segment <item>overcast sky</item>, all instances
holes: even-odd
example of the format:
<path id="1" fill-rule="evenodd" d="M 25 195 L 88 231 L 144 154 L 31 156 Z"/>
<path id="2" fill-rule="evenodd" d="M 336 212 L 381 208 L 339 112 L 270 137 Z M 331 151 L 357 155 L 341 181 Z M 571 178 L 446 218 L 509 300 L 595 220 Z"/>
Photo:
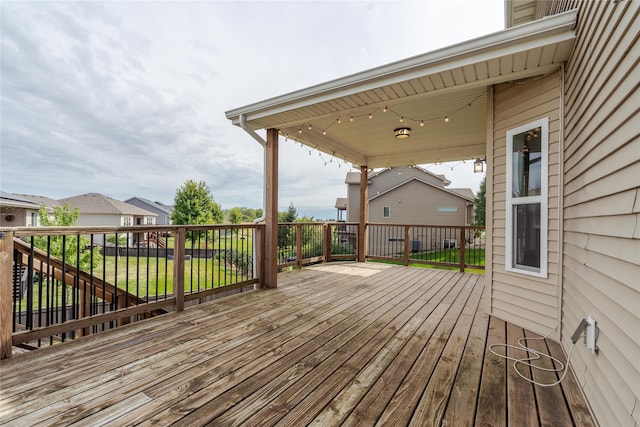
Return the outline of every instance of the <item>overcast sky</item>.
<path id="1" fill-rule="evenodd" d="M 251 137 L 225 119 L 225 111 L 503 29 L 503 0 L 375 1 L 319 1 L 81 2 L 1 2 L 1 95 L 0 190 L 62 198 L 96 191 L 121 200 L 136 196 L 171 204 L 177 190 L 187 179 L 206 181 L 216 201 L 225 209 L 236 206 L 261 207 L 263 194 L 263 150 Z M 279 210 L 293 203 L 301 215 L 335 219 L 335 198 L 347 196 L 344 179 L 351 166 L 281 139 Z M 430 171 L 445 174 L 454 187 L 478 188 L 481 174 L 473 174 L 470 161 L 427 167 Z"/>

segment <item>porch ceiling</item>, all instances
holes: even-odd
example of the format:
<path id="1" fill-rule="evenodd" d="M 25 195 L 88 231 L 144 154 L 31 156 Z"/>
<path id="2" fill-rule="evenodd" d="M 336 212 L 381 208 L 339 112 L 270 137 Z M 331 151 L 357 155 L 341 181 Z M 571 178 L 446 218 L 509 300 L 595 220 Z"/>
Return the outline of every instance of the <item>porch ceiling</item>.
<path id="1" fill-rule="evenodd" d="M 578 13 L 573 11 L 549 17 L 455 45 L 229 111 L 225 114 L 234 124 L 240 125 L 242 115 L 246 124 L 253 129 L 275 128 L 291 139 L 356 164 L 374 168 L 484 157 L 486 148 L 486 88 L 491 85 L 548 73 L 556 69 L 567 59 L 575 38 L 574 28 Z M 394 128 L 411 127 L 411 138 L 395 139 Z"/>

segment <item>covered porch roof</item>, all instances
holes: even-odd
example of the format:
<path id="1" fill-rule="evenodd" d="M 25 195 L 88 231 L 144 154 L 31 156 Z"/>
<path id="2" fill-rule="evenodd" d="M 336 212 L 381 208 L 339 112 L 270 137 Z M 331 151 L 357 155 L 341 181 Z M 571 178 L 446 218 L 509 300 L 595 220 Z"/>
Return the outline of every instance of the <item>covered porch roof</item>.
<path id="1" fill-rule="evenodd" d="M 226 116 L 236 125 L 241 125 L 241 117 L 252 130 L 273 128 L 289 138 L 357 165 L 378 168 L 484 157 L 486 148 L 486 86 L 551 73 L 567 59 L 574 42 L 577 13 L 572 11 L 548 17 L 424 54 L 317 85 L 226 112 Z M 394 128 L 411 127 L 411 137 L 403 139 L 394 138 Z"/>

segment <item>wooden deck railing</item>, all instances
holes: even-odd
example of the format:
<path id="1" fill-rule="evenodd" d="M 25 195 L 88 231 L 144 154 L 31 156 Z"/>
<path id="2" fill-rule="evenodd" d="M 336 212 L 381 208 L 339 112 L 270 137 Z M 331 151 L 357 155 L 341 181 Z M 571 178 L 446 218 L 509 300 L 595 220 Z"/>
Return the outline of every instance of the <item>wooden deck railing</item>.
<path id="1" fill-rule="evenodd" d="M 0 358 L 9 357 L 12 345 L 32 348 L 54 344 L 168 312 L 183 310 L 185 306 L 205 301 L 220 293 L 254 286 L 259 280 L 253 269 L 254 242 L 259 240 L 265 225 L 205 226 L 67 227 L 35 227 L 0 230 L 0 287 L 1 291 L 0 310 L 1 341 Z M 164 245 L 157 245 L 160 237 Z"/>
<path id="2" fill-rule="evenodd" d="M 256 265 L 255 259 L 261 259 L 264 224 L 251 225 L 95 227 L 39 227 L 0 229 L 0 358 L 10 357 L 12 345 L 33 348 L 58 343 L 172 311 L 182 311 L 185 306 L 204 302 L 223 292 L 254 289 L 265 266 Z M 373 224 L 367 224 L 367 259 L 392 261 L 404 264 L 422 263 L 440 266 L 457 266 L 462 272 L 466 268 L 484 269 L 484 234 L 482 228 Z M 278 268 L 297 267 L 315 263 L 357 259 L 358 223 L 279 223 L 278 242 Z"/>
<path id="3" fill-rule="evenodd" d="M 394 261 L 404 265 L 415 264 L 426 264 L 435 266 L 456 267 L 462 272 L 469 268 L 483 270 L 485 266 L 485 240 L 484 227 L 470 226 L 399 225 L 392 224 L 370 223 L 367 226 L 367 259 Z"/>

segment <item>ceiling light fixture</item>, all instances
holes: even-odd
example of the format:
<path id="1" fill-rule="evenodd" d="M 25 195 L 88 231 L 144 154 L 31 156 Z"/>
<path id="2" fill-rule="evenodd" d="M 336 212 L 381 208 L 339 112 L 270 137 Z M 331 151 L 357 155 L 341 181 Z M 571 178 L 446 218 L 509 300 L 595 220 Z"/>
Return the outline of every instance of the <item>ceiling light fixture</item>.
<path id="1" fill-rule="evenodd" d="M 394 129 L 395 137 L 395 138 L 400 139 L 405 139 L 410 137 L 411 129 L 412 128 L 405 127 L 402 127 Z"/>

